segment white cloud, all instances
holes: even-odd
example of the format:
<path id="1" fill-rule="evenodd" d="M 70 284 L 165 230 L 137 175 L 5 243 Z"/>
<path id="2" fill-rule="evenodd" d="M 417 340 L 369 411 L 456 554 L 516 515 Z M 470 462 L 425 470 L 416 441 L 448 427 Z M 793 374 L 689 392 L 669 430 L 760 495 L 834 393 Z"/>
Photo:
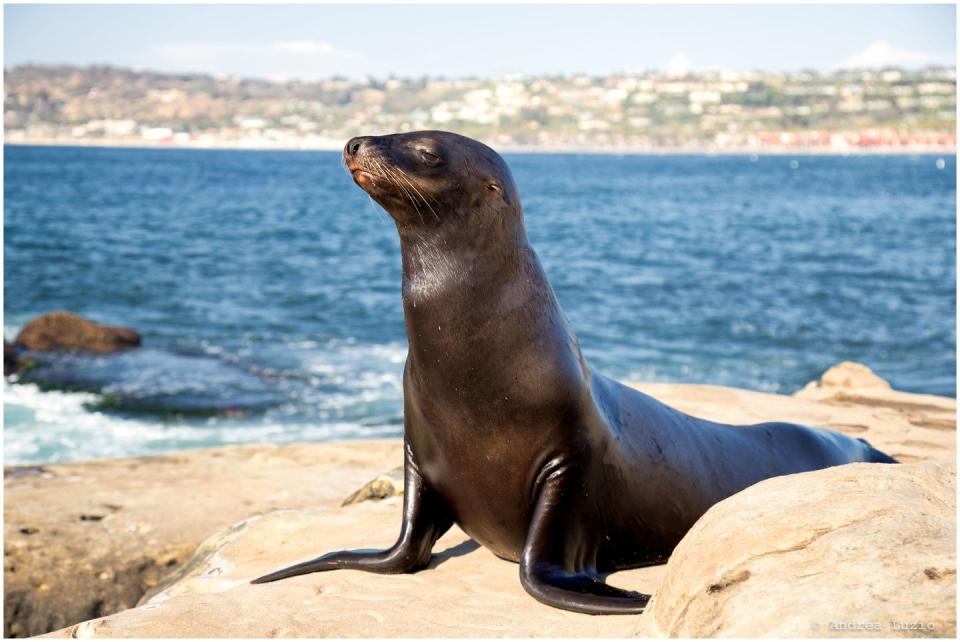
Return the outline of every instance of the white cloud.
<path id="1" fill-rule="evenodd" d="M 156 46 L 157 53 L 164 58 L 171 59 L 199 57 L 200 58 L 223 56 L 236 52 L 237 48 L 242 46 L 226 43 L 169 43 Z"/>
<path id="2" fill-rule="evenodd" d="M 889 66 L 906 67 L 921 66 L 935 62 L 935 57 L 928 53 L 895 48 L 889 41 L 880 40 L 871 44 L 864 50 L 847 58 L 840 66 L 844 68 L 872 68 Z"/>
<path id="3" fill-rule="evenodd" d="M 300 41 L 284 41 L 276 42 L 271 45 L 274 50 L 284 52 L 313 55 L 332 55 L 336 56 L 355 55 L 355 52 L 339 49 L 327 42 L 311 40 L 304 40 Z"/>
<path id="4" fill-rule="evenodd" d="M 348 63 L 363 59 L 362 54 L 353 50 L 341 49 L 329 42 L 317 40 L 292 40 L 261 43 L 212 42 L 192 43 L 168 43 L 157 46 L 155 50 L 162 62 L 154 67 L 171 70 L 206 70 L 216 75 L 228 75 L 233 74 L 251 77 L 266 77 L 276 80 L 285 80 L 293 78 L 310 79 L 328 74 L 342 72 Z"/>
<path id="5" fill-rule="evenodd" d="M 302 40 L 300 41 L 280 41 L 267 44 L 247 44 L 224 42 L 192 43 L 174 43 L 158 45 L 157 50 L 163 56 L 172 58 L 193 57 L 210 57 L 236 55 L 255 55 L 288 54 L 314 56 L 327 56 L 350 57 L 358 55 L 355 51 L 340 49 L 328 42 L 312 40 Z"/>

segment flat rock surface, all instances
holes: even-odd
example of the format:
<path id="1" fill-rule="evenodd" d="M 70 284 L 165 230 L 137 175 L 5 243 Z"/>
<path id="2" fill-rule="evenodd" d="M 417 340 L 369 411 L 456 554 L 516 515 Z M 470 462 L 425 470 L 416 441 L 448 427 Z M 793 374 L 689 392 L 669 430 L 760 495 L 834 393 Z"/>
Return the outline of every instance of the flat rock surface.
<path id="1" fill-rule="evenodd" d="M 5 467 L 4 489 L 4 637 L 35 635 L 135 606 L 145 592 L 192 555 L 200 542 L 212 533 L 252 515 L 279 509 L 300 509 L 339 505 L 347 495 L 403 458 L 399 440 L 282 446 L 254 445 L 179 452 L 168 455 L 39 466 Z"/>
<path id="2" fill-rule="evenodd" d="M 281 566 L 339 548 L 385 547 L 393 543 L 399 530 L 401 501 L 400 497 L 343 508 L 304 512 L 284 511 L 252 519 L 218 535 L 189 564 L 189 573 L 136 608 L 82 625 L 81 632 L 94 637 L 352 637 L 627 636 L 636 625 L 632 616 L 595 617 L 549 608 L 528 597 L 520 585 L 517 564 L 506 562 L 478 546 L 456 527 L 438 541 L 431 567 L 415 574 L 387 576 L 348 570 L 318 573 L 262 585 L 249 585 L 249 580 Z M 665 566 L 615 574 L 610 581 L 637 590 L 652 591 Z M 51 635 L 64 638 L 78 634 L 74 626 Z"/>
<path id="3" fill-rule="evenodd" d="M 469 610 L 490 600 L 497 608 L 476 617 L 489 628 L 463 629 L 465 635 L 526 635 L 523 622 L 528 613 L 543 612 L 538 635 L 567 635 L 554 624 L 567 621 L 571 635 L 627 635 L 637 629 L 630 617 L 594 618 L 547 609 L 521 593 L 515 565 L 497 559 L 482 549 L 456 556 L 425 572 L 407 576 L 373 576 L 344 570 L 250 588 L 243 583 L 214 592 L 184 589 L 197 584 L 192 580 L 168 593 L 170 600 L 122 614 L 109 615 L 133 606 L 148 592 L 154 593 L 169 573 L 185 573 L 183 566 L 203 540 L 247 518 L 276 510 L 310 510 L 283 527 L 308 530 L 265 553 L 270 559 L 245 558 L 220 579 L 239 582 L 290 562 L 338 548 L 387 545 L 396 537 L 400 517 L 398 498 L 340 508 L 343 500 L 366 483 L 390 471 L 403 461 L 400 441 L 229 447 L 152 457 L 5 469 L 5 634 L 33 635 L 68 626 L 57 635 L 77 633 L 68 625 L 98 617 L 78 634 L 126 636 L 134 614 L 185 609 L 176 620 L 196 619 L 195 635 L 282 635 L 392 635 L 406 625 L 366 616 L 367 634 L 341 618 L 327 613 L 323 621 L 299 620 L 306 596 L 248 592 L 256 587 L 283 592 L 305 586 L 339 586 L 338 574 L 365 588 L 368 604 L 419 595 L 424 610 L 409 611 L 404 617 L 420 623 L 407 634 L 418 637 L 426 620 L 471 623 Z M 904 461 L 954 460 L 956 400 L 873 388 L 818 388 L 812 397 L 774 395 L 712 386 L 645 383 L 637 387 L 669 404 L 701 417 L 733 423 L 784 420 L 831 428 L 869 440 L 876 447 Z M 217 629 L 227 623 L 210 622 L 214 604 L 236 604 L 240 615 L 265 596 L 273 628 Z M 457 570 L 490 578 L 482 593 L 463 604 L 445 601 L 447 575 Z M 611 583 L 649 591 L 664 567 L 612 575 Z M 466 537 L 454 528 L 435 550 L 459 546 Z M 274 515 L 247 524 L 247 529 L 280 528 Z M 334 529 L 323 525 L 333 519 L 346 520 Z M 439 627 L 432 635 L 459 635 Z M 228 623 L 240 627 L 245 620 L 239 616 Z M 231 546 L 250 545 L 237 539 Z M 569 623 L 583 621 L 583 629 Z"/>

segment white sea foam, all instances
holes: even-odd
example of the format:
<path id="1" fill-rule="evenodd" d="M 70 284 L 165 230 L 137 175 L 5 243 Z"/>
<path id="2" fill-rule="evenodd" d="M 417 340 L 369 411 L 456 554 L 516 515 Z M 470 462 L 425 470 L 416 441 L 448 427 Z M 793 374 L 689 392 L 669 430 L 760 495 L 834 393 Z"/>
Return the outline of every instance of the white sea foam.
<path id="1" fill-rule="evenodd" d="M 402 365 L 406 359 L 407 351 L 406 346 L 397 343 L 366 345 L 341 342 L 320 350 L 301 350 L 302 368 L 307 372 L 318 377 L 315 381 L 341 386 L 345 389 L 362 394 L 366 391 L 378 390 L 384 392 L 402 390 Z"/>
<path id="2" fill-rule="evenodd" d="M 44 392 L 32 384 L 5 384 L 4 389 L 4 463 L 58 462 L 150 454 L 175 450 L 268 441 L 278 443 L 301 441 L 328 441 L 340 438 L 372 438 L 396 434 L 397 426 L 364 426 L 354 422 L 297 422 L 271 421 L 268 416 L 249 421 L 218 417 L 193 421 L 162 421 L 120 417 L 87 409 L 84 405 L 97 399 L 95 395 L 83 393 Z"/>
<path id="3" fill-rule="evenodd" d="M 99 411 L 90 406 L 100 398 L 95 394 L 75 392 L 42 391 L 35 385 L 6 382 L 4 386 L 4 463 L 52 462 L 153 454 L 173 450 L 265 441 L 280 443 L 299 441 L 328 441 L 337 439 L 394 436 L 400 433 L 399 417 L 402 406 L 402 364 L 406 356 L 406 346 L 398 343 L 367 345 L 345 340 L 321 348 L 304 341 L 296 352 L 301 358 L 300 370 L 309 373 L 308 384 L 287 401 L 260 414 L 243 417 L 178 418 L 134 417 Z"/>
<path id="4" fill-rule="evenodd" d="M 4 384 L 4 463 L 16 463 L 28 461 L 59 461 L 119 456 L 137 450 L 137 444 L 156 429 L 148 423 L 106 415 L 100 412 L 88 410 L 85 405 L 96 400 L 96 395 L 74 392 L 42 391 L 34 384 Z"/>
<path id="5" fill-rule="evenodd" d="M 11 341 L 18 335 L 22 328 L 24 324 L 22 323 L 18 323 L 14 324 L 4 322 L 4 338 L 9 341 Z"/>

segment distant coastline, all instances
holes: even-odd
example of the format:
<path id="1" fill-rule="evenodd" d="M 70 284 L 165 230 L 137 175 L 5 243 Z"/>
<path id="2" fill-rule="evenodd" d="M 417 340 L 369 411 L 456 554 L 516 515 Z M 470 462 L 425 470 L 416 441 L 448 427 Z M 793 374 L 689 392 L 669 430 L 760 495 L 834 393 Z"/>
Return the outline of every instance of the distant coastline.
<path id="1" fill-rule="evenodd" d="M 677 147 L 561 146 L 527 146 L 512 144 L 497 144 L 498 151 L 506 153 L 558 154 L 653 155 L 712 155 L 721 156 L 744 155 L 821 155 L 840 156 L 863 155 L 956 155 L 956 146 L 919 145 L 879 146 L 852 147 L 843 149 L 829 146 L 808 146 L 800 147 L 778 146 L 730 147 Z M 8 136 L 4 141 L 4 145 L 58 147 L 87 147 L 149 149 L 182 149 L 236 151 L 323 151 L 336 152 L 342 150 L 342 145 L 332 142 L 325 144 L 309 143 L 297 146 L 269 141 L 235 141 L 223 140 L 211 142 L 203 141 L 175 142 L 138 139 L 42 138 L 17 138 L 11 141 Z"/>
<path id="2" fill-rule="evenodd" d="M 351 136 L 435 129 L 454 131 L 483 141 L 500 151 L 663 155 L 668 154 L 882 154 L 956 153 L 956 69 L 950 68 L 851 70 L 788 73 L 719 71 L 678 74 L 653 71 L 604 75 L 528 76 L 507 75 L 488 78 L 398 78 L 353 80 L 335 77 L 311 81 L 276 81 L 213 77 L 205 74 L 173 74 L 98 66 L 85 67 L 24 65 L 5 70 L 5 140 L 10 143 L 226 149 L 339 150 Z"/>

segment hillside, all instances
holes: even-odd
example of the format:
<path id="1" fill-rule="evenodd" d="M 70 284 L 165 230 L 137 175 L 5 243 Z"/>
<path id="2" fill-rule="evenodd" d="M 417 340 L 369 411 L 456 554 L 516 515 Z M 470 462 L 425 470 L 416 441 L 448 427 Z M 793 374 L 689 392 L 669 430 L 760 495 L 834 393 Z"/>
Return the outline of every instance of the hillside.
<path id="1" fill-rule="evenodd" d="M 815 149 L 841 151 L 872 148 L 951 149 L 955 146 L 956 75 L 954 69 L 808 72 L 786 74 L 714 72 L 676 76 L 658 72 L 600 77 L 578 76 L 505 77 L 490 79 L 401 78 L 354 80 L 333 77 L 324 80 L 276 82 L 195 74 L 168 74 L 108 67 L 22 66 L 6 70 L 4 123 L 8 142 L 55 142 L 311 148 L 337 148 L 351 135 L 431 128 L 456 130 L 506 148 L 656 150 L 661 149 L 724 150 Z"/>

